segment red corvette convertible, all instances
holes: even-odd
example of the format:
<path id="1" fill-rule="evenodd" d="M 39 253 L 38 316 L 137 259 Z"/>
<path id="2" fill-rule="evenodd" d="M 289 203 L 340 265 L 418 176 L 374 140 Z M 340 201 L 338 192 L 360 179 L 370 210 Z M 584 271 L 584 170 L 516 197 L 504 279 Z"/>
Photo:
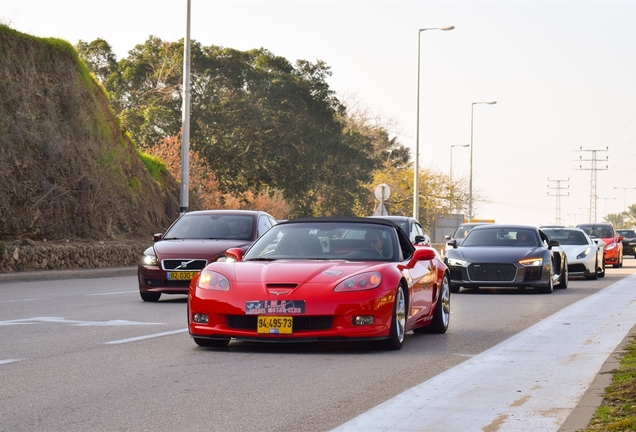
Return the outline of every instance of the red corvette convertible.
<path id="1" fill-rule="evenodd" d="M 402 347 L 406 333 L 444 333 L 450 324 L 450 295 L 448 270 L 435 249 L 423 246 L 413 246 L 407 236 L 391 221 L 367 218 L 312 218 L 285 221 L 273 226 L 244 253 L 235 247 L 227 251 L 228 261 L 208 264 L 191 282 L 188 301 L 189 332 L 197 345 L 205 347 L 226 347 L 232 338 L 264 342 L 338 341 L 368 340 L 376 348 L 397 350 Z"/>

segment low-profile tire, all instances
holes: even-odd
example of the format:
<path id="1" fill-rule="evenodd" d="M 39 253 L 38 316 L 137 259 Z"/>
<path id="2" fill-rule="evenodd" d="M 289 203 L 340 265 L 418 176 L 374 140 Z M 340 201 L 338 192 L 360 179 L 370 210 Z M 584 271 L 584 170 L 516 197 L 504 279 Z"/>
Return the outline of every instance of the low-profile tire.
<path id="1" fill-rule="evenodd" d="M 194 341 L 197 345 L 201 347 L 218 348 L 222 348 L 227 347 L 231 339 L 209 339 L 193 337 Z"/>
<path id="2" fill-rule="evenodd" d="M 567 262 L 566 262 L 561 270 L 561 273 L 559 279 L 559 283 L 558 288 L 561 289 L 567 289 L 569 280 L 569 271 L 568 267 Z"/>
<path id="3" fill-rule="evenodd" d="M 161 295 L 161 293 L 157 292 L 148 292 L 140 291 L 140 296 L 143 301 L 148 302 L 156 302 L 160 299 Z"/>
<path id="4" fill-rule="evenodd" d="M 601 269 L 599 273 L 598 272 L 598 277 L 601 278 L 605 277 L 606 270 L 606 266 L 604 260 L 601 265 Z"/>
<path id="5" fill-rule="evenodd" d="M 451 294 L 448 275 L 445 273 L 442 279 L 440 290 L 433 317 L 429 325 L 413 329 L 413 333 L 435 333 L 439 334 L 446 333 L 450 322 L 450 308 Z"/>
<path id="6" fill-rule="evenodd" d="M 550 294 L 553 292 L 554 288 L 554 283 L 552 277 L 552 275 L 550 275 L 548 284 L 546 285 L 548 286 L 543 286 L 539 288 L 539 292 L 545 294 Z"/>
<path id="7" fill-rule="evenodd" d="M 401 284 L 397 286 L 394 302 L 393 315 L 391 321 L 390 335 L 389 338 L 372 342 L 372 346 L 380 349 L 389 350 L 398 350 L 402 348 L 405 336 L 406 320 L 406 301 L 403 287 Z"/>

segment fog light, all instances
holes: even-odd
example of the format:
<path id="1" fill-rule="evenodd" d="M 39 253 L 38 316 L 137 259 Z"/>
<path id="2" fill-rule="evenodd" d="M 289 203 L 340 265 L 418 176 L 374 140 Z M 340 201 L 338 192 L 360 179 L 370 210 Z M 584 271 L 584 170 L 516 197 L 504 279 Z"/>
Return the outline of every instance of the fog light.
<path id="1" fill-rule="evenodd" d="M 195 313 L 193 316 L 193 321 L 196 323 L 203 324 L 207 324 L 208 322 L 208 315 L 206 314 Z"/>
<path id="2" fill-rule="evenodd" d="M 368 325 L 372 325 L 374 322 L 374 316 L 370 315 L 368 316 L 355 316 L 352 321 L 353 325 L 361 325 L 359 326 Z"/>

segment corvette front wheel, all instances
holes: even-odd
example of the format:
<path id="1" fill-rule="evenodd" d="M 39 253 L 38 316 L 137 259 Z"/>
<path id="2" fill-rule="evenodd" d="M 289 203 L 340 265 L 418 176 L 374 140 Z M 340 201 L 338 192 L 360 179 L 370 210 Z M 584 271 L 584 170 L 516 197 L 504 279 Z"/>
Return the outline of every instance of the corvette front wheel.
<path id="1" fill-rule="evenodd" d="M 392 350 L 398 350 L 402 348 L 405 336 L 406 318 L 406 304 L 403 286 L 399 285 L 396 290 L 393 312 L 391 323 L 390 335 L 388 339 L 379 341 L 374 341 L 373 345 L 381 349 Z"/>

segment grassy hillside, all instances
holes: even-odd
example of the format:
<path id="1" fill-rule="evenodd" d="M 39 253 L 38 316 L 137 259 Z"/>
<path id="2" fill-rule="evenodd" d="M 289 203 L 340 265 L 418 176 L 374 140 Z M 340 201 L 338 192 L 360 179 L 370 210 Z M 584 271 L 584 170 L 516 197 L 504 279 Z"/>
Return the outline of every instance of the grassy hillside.
<path id="1" fill-rule="evenodd" d="M 38 38 L 17 32 L 6 26 L 0 25 L 0 241 L 28 239 L 38 240 L 81 239 L 88 240 L 149 239 L 151 233 L 163 230 L 179 214 L 179 188 L 177 183 L 159 163 L 151 176 L 130 138 L 124 133 L 109 107 L 106 97 L 70 44 L 63 40 Z"/>

